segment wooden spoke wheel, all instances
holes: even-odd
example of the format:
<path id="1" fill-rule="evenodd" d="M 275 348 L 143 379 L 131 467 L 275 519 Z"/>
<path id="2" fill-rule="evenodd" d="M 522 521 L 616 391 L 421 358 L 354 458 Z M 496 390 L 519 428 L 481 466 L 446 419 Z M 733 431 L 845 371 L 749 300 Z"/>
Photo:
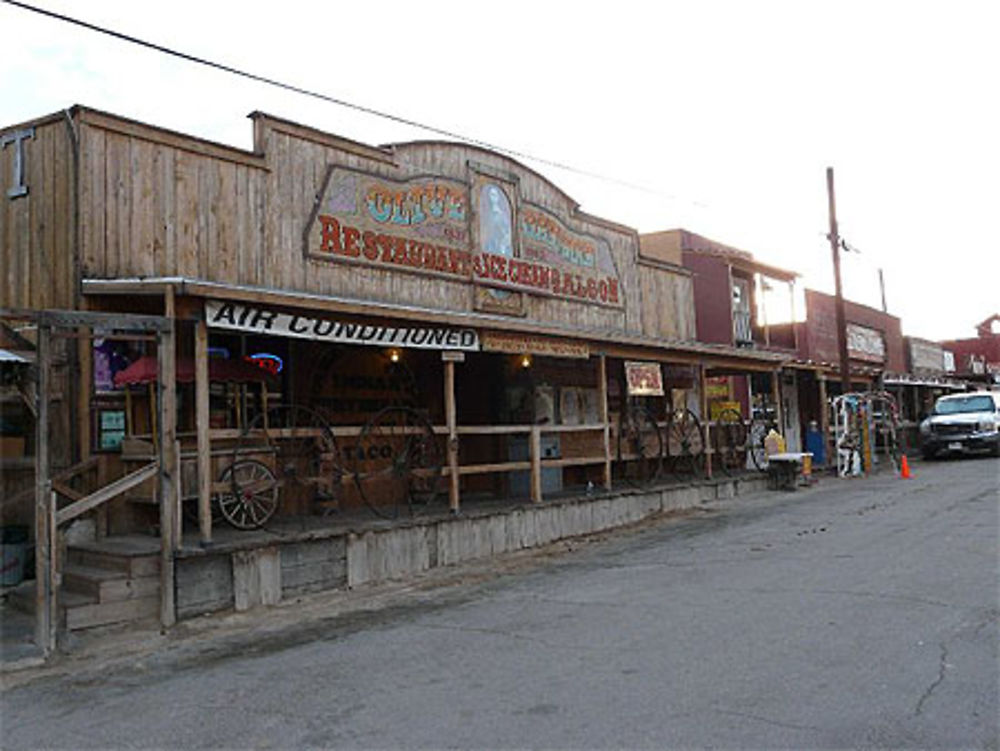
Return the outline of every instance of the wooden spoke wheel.
<path id="1" fill-rule="evenodd" d="M 728 474 L 732 474 L 740 470 L 745 469 L 747 460 L 747 428 L 739 411 L 732 409 L 725 409 L 720 412 L 712 434 L 712 442 L 714 451 L 713 466 Z"/>
<path id="2" fill-rule="evenodd" d="M 654 416 L 648 409 L 640 405 L 633 405 L 623 410 L 620 420 L 617 438 L 617 468 L 619 477 L 631 485 L 638 487 L 646 487 L 657 481 L 662 474 L 663 460 L 663 440 L 661 432 Z"/>
<path id="3" fill-rule="evenodd" d="M 263 462 L 251 459 L 241 459 L 228 466 L 221 474 L 220 482 L 229 485 L 229 491 L 218 494 L 216 501 L 220 514 L 229 524 L 238 529 L 248 530 L 260 528 L 269 521 L 278 508 L 278 482 L 272 470 Z"/>
<path id="4" fill-rule="evenodd" d="M 702 473 L 704 464 L 705 448 L 704 436 L 700 422 L 693 412 L 687 409 L 673 411 L 667 425 L 667 452 L 671 469 L 675 475 L 696 477 Z"/>
<path id="5" fill-rule="evenodd" d="M 444 460 L 444 447 L 428 421 L 420 412 L 408 407 L 389 406 L 376 413 L 363 428 L 353 452 L 354 477 L 362 499 L 376 515 L 386 518 L 396 518 L 404 508 L 412 515 L 419 514 L 432 506 L 442 491 L 443 481 L 441 470 Z"/>
<path id="6" fill-rule="evenodd" d="M 275 407 L 256 416 L 241 434 L 233 451 L 233 466 L 249 460 L 262 464 L 271 472 L 275 480 L 278 495 L 291 501 L 293 506 L 300 501 L 325 509 L 336 508 L 341 486 L 342 470 L 335 438 L 327 421 L 317 411 L 301 406 L 291 405 Z"/>
<path id="7" fill-rule="evenodd" d="M 765 440 L 770 431 L 777 427 L 773 422 L 755 417 L 750 423 L 747 433 L 747 450 L 753 467 L 760 471 L 766 471 L 768 466 L 767 453 L 765 446 Z"/>

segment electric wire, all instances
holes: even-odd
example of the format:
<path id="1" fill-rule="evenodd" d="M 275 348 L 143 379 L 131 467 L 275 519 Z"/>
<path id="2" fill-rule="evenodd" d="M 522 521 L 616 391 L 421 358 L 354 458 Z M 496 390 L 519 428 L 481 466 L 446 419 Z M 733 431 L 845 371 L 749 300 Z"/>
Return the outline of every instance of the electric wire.
<path id="1" fill-rule="evenodd" d="M 9 5 L 53 19 L 189 62 L 218 70 L 259 83 L 278 88 L 393 122 L 516 158 L 534 162 L 574 174 L 679 201 L 683 201 L 703 208 L 705 204 L 680 198 L 674 195 L 646 186 L 526 152 L 498 145 L 487 141 L 464 135 L 455 131 L 422 122 L 292 84 L 162 45 L 83 20 L 16 0 L 0 0 Z"/>

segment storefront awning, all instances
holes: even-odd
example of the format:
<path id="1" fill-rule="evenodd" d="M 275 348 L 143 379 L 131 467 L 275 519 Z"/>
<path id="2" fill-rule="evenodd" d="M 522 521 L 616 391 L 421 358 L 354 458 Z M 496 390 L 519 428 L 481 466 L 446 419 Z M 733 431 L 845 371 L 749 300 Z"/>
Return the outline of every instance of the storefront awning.
<path id="1" fill-rule="evenodd" d="M 240 360 L 218 359 L 209 359 L 209 380 L 216 382 L 243 383 L 254 383 L 266 380 L 268 373 L 259 366 Z M 145 355 L 114 375 L 114 386 L 119 387 L 140 384 L 155 383 L 158 379 L 157 358 Z M 176 381 L 180 383 L 189 383 L 195 381 L 195 368 L 193 360 L 186 358 L 179 358 L 176 363 Z"/>

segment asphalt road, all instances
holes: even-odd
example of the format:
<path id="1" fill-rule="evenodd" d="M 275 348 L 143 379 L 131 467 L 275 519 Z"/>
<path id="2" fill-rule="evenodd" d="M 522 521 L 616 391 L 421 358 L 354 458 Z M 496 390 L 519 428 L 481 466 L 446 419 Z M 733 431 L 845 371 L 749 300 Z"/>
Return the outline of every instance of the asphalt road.
<path id="1" fill-rule="evenodd" d="M 540 556 L 527 567 L 482 581 L 426 591 L 402 604 L 264 633 L 252 654 L 220 649 L 148 659 L 139 664 L 46 678 L 4 692 L 1 745 L 7 749 L 51 747 L 266 748 L 855 748 L 859 747 L 998 748 L 998 534 L 1000 530 L 1000 460 L 982 459 L 918 464 L 914 479 L 827 480 L 815 489 L 741 497 L 701 514 L 584 544 L 559 556 Z"/>

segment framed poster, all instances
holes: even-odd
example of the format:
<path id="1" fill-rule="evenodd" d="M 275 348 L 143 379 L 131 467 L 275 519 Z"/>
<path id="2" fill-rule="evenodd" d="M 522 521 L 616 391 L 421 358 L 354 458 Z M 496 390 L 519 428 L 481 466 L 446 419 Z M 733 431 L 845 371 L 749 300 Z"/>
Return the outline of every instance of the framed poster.
<path id="1" fill-rule="evenodd" d="M 627 392 L 629 396 L 664 396 L 664 391 L 661 367 L 659 363 L 634 361 L 624 361 L 626 378 Z"/>

